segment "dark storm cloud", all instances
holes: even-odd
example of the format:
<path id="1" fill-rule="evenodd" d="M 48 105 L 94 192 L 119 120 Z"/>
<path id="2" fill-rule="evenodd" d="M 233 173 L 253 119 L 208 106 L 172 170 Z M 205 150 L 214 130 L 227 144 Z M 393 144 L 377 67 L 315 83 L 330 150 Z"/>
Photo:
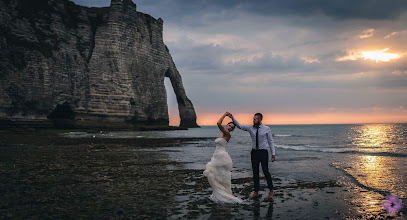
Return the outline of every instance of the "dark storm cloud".
<path id="1" fill-rule="evenodd" d="M 297 72 L 311 72 L 317 69 L 319 65 L 315 63 L 306 64 L 305 61 L 297 57 L 283 57 L 278 55 L 266 54 L 266 55 L 253 58 L 252 60 L 244 60 L 232 63 L 225 64 L 227 67 L 234 70 L 235 74 L 236 73 L 246 74 L 252 72 L 267 72 L 275 74 L 283 74 Z"/>
<path id="2" fill-rule="evenodd" d="M 134 2 L 139 2 L 147 9 L 157 15 L 164 16 L 168 19 L 179 19 L 186 15 L 212 12 L 216 13 L 226 9 L 236 9 L 241 11 L 245 11 L 249 13 L 260 14 L 267 16 L 285 16 L 298 15 L 307 16 L 316 13 L 320 13 L 336 19 L 352 19 L 356 18 L 369 19 L 393 19 L 398 17 L 402 12 L 407 10 L 407 1 L 403 0 L 393 0 L 389 1 L 381 0 L 284 0 L 246 0 L 242 1 L 230 0 L 221 1 L 215 0 L 198 1 L 182 0 L 154 1 L 156 0 L 141 0 Z"/>
<path id="3" fill-rule="evenodd" d="M 402 12 L 407 10 L 407 0 L 393 0 L 389 1 L 381 0 L 244 0 L 240 1 L 234 0 L 207 0 L 203 1 L 179 0 L 168 0 L 164 1 L 160 0 L 133 0 L 136 4 L 140 6 L 139 10 L 149 13 L 153 16 L 161 17 L 172 20 L 182 20 L 184 16 L 193 15 L 197 15 L 210 12 L 217 13 L 227 9 L 235 9 L 246 12 L 268 16 L 287 16 L 296 15 L 307 16 L 316 13 L 321 13 L 327 16 L 337 19 L 353 19 L 357 18 L 366 19 L 396 19 Z M 110 0 L 72 0 L 76 3 L 81 5 L 101 7 L 110 5 Z"/>
<path id="4" fill-rule="evenodd" d="M 222 57 L 226 55 L 235 53 L 243 51 L 239 50 L 236 50 L 224 48 L 218 45 L 198 45 L 194 42 L 187 38 L 184 37 L 177 42 L 170 42 L 166 44 L 170 48 L 170 53 L 177 56 L 172 57 L 179 67 L 183 67 L 187 70 L 205 71 L 207 73 L 214 73 L 219 74 L 223 65 L 222 62 Z"/>
<path id="5" fill-rule="evenodd" d="M 244 1 L 241 7 L 252 11 L 265 14 L 274 14 L 283 15 L 290 14 L 309 15 L 316 12 L 320 12 L 328 16 L 339 19 L 351 19 L 355 18 L 376 19 L 390 19 L 398 17 L 402 11 L 407 10 L 407 1 L 403 0 L 386 1 L 384 0 L 292 0 L 282 1 L 274 0 L 270 1 L 265 0 L 261 1 Z"/>
<path id="6" fill-rule="evenodd" d="M 201 71 L 208 74 L 227 75 L 231 73 L 235 75 L 244 75 L 256 72 L 267 72 L 275 74 L 284 74 L 288 72 L 310 72 L 315 71 L 320 67 L 315 63 L 306 64 L 304 60 L 302 60 L 297 57 L 288 57 L 288 58 L 277 55 L 267 54 L 255 57 L 250 60 L 244 59 L 233 62 L 228 62 L 224 61 L 224 58 L 230 55 L 237 54 L 243 54 L 245 53 L 244 49 L 233 49 L 225 48 L 219 45 L 195 45 L 192 41 L 185 38 L 179 43 L 167 43 L 168 48 L 172 48 L 169 53 L 175 54 L 174 59 L 178 67 L 188 71 Z"/>

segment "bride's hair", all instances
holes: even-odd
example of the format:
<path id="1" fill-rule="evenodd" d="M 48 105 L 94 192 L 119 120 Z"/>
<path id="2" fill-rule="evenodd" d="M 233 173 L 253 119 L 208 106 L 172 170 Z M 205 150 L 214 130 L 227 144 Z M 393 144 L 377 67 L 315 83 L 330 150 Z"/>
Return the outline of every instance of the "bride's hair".
<path id="1" fill-rule="evenodd" d="M 233 124 L 234 126 L 235 128 L 236 126 L 237 125 L 233 122 L 230 122 L 226 125 Z"/>

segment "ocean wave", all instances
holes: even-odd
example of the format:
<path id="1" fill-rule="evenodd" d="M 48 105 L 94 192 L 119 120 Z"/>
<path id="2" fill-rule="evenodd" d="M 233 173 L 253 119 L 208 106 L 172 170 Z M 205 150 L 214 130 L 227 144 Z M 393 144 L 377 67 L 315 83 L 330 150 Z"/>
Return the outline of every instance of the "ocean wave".
<path id="1" fill-rule="evenodd" d="M 359 154 L 375 156 L 380 156 L 401 157 L 407 157 L 407 154 L 402 153 L 388 152 L 375 152 L 357 151 L 352 149 L 346 148 L 328 148 L 304 146 L 305 145 L 294 146 L 282 145 L 278 145 L 277 148 L 288 149 L 286 150 L 305 151 L 323 152 L 328 153 L 338 153 L 355 154 Z"/>
<path id="2" fill-rule="evenodd" d="M 402 153 L 386 152 L 371 152 L 355 151 L 349 151 L 345 152 L 340 152 L 343 153 L 351 153 L 367 155 L 372 156 L 382 156 L 399 157 L 407 157 L 407 154 Z"/>
<path id="3" fill-rule="evenodd" d="M 277 134 L 274 134 L 275 137 L 292 137 L 293 135 Z"/>
<path id="4" fill-rule="evenodd" d="M 316 146 L 313 147 L 301 145 L 289 145 L 291 146 L 285 145 L 278 145 L 277 148 L 281 148 L 290 150 L 303 151 L 309 151 L 322 152 L 335 153 L 339 153 L 347 151 L 345 149 L 331 148 L 323 148 Z"/>
<path id="5" fill-rule="evenodd" d="M 148 138 L 150 137 L 138 135 L 115 135 L 108 133 L 102 133 L 104 132 L 96 133 L 78 132 L 70 132 L 68 133 L 59 134 L 60 136 L 70 138 L 111 138 L 120 138 L 124 139 L 139 138 Z"/>
<path id="6" fill-rule="evenodd" d="M 320 137 L 322 136 L 314 135 L 307 135 L 291 134 L 272 134 L 273 137 L 287 137 L 300 138 L 304 137 L 309 138 L 315 138 Z"/>

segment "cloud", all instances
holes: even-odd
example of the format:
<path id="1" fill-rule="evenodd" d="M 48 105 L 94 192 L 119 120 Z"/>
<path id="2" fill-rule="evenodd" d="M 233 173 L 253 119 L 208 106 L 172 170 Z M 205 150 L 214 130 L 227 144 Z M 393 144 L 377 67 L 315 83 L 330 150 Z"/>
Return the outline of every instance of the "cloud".
<path id="1" fill-rule="evenodd" d="M 392 74 L 399 75 L 407 75 L 407 70 L 394 70 L 392 73 Z"/>
<path id="2" fill-rule="evenodd" d="M 405 30 L 401 31 L 393 32 L 385 36 L 384 39 L 387 39 L 394 36 L 403 34 L 407 33 L 407 30 Z"/>
<path id="3" fill-rule="evenodd" d="M 204 26 L 219 19 L 224 19 L 232 14 L 224 12 L 230 10 L 243 12 L 248 14 L 265 16 L 282 17 L 298 16 L 301 17 L 313 17 L 319 14 L 337 20 L 367 19 L 380 20 L 393 20 L 398 19 L 401 14 L 407 11 L 407 1 L 403 0 L 382 1 L 362 0 L 345 1 L 335 0 L 331 1 L 321 0 L 289 0 L 285 1 L 277 0 L 259 0 L 247 1 L 225 0 L 221 1 L 215 0 L 200 1 L 180 0 L 132 0 L 136 3 L 138 10 L 156 17 L 162 17 L 164 21 L 182 23 L 186 25 Z M 92 7 L 105 7 L 110 5 L 110 0 L 71 0 L 77 4 Z M 200 18 L 201 23 L 191 20 L 198 17 Z M 297 23 L 304 23 L 300 18 Z M 313 25 L 318 24 L 314 22 Z"/>
<path id="4" fill-rule="evenodd" d="M 319 0 L 309 0 L 311 1 L 296 0 L 280 1 L 276 0 L 270 1 L 265 0 L 263 1 L 254 1 L 246 2 L 239 7 L 258 12 L 273 14 L 297 14 L 307 16 L 314 14 L 318 12 L 337 19 L 396 19 L 401 13 L 407 9 L 407 2 L 402 0 L 388 1 L 375 1 L 367 0 L 343 1 L 335 0 L 331 1 Z"/>
<path id="5" fill-rule="evenodd" d="M 398 32 L 392 32 L 392 33 L 385 36 L 384 39 L 390 38 L 390 37 L 395 35 L 400 33 Z"/>
<path id="6" fill-rule="evenodd" d="M 193 71 L 200 71 L 209 74 L 221 74 L 223 67 L 223 61 L 228 55 L 237 53 L 242 52 L 241 49 L 234 49 L 226 48 L 222 46 L 217 44 L 215 45 L 210 43 L 204 44 L 201 42 L 197 42 L 194 40 L 186 37 L 182 37 L 174 41 L 167 43 L 168 48 L 170 48 L 170 53 L 173 54 L 173 58 L 178 67 L 188 72 Z"/>
<path id="7" fill-rule="evenodd" d="M 368 29 L 364 31 L 363 34 L 359 35 L 359 37 L 363 39 L 363 38 L 367 38 L 372 37 L 375 30 L 373 29 Z"/>
<path id="8" fill-rule="evenodd" d="M 306 63 L 304 64 L 313 63 L 320 63 L 320 62 L 317 58 L 305 57 L 301 57 L 301 59 Z"/>
<path id="9" fill-rule="evenodd" d="M 334 0 L 330 1 L 322 0 L 289 0 L 285 1 L 277 0 L 259 0 L 247 1 L 225 0 L 221 1 L 215 0 L 200 1 L 180 0 L 168 0 L 164 1 L 150 0 L 141 0 L 136 2 L 140 7 L 149 11 L 154 11 L 158 12 L 167 19 L 182 19 L 182 17 L 191 15 L 212 12 L 220 14 L 226 9 L 235 9 L 253 14 L 271 16 L 311 16 L 319 13 L 338 20 L 357 19 L 397 19 L 401 14 L 407 10 L 407 2 L 404 0 L 380 1 L 362 0 L 346 1 Z"/>
<path id="10" fill-rule="evenodd" d="M 233 73 L 239 74 L 256 73 L 261 74 L 263 73 L 272 74 L 273 76 L 282 74 L 304 72 L 308 72 L 316 70 L 319 66 L 314 64 L 317 62 L 311 63 L 307 63 L 303 61 L 300 57 L 294 56 L 289 56 L 273 55 L 272 53 L 268 53 L 261 56 L 255 56 L 251 59 L 243 59 L 232 62 L 225 64 L 225 68 L 227 68 L 233 71 Z"/>

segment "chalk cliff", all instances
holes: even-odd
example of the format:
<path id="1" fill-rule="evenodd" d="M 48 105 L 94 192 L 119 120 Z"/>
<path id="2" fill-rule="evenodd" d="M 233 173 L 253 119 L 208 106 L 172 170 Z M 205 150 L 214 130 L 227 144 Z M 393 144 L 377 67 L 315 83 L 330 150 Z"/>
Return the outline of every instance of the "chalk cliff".
<path id="1" fill-rule="evenodd" d="M 180 75 L 163 40 L 163 21 L 137 11 L 136 6 L 131 0 L 112 0 L 109 8 L 90 8 L 79 6 L 67 0 L 0 0 L 0 118 L 6 119 L 35 120 L 56 119 L 61 118 L 72 120 L 76 123 L 128 123 L 136 125 L 168 125 L 169 121 L 166 90 L 164 84 L 165 77 L 169 77 L 177 98 L 182 127 L 197 127 L 195 110 L 191 101 L 187 98 Z M 64 112 L 60 109 L 70 109 Z"/>

